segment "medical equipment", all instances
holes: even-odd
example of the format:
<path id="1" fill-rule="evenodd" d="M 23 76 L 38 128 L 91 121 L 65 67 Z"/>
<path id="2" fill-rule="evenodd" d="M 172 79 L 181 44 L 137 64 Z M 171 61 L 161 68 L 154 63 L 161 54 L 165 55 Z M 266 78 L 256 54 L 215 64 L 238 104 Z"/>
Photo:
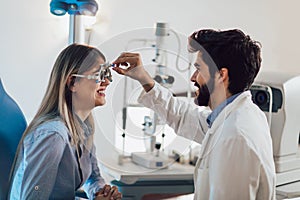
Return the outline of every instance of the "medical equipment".
<path id="1" fill-rule="evenodd" d="M 270 128 L 273 144 L 273 149 L 274 159 L 277 176 L 277 186 L 285 185 L 300 181 L 300 156 L 299 137 L 300 125 L 299 120 L 300 112 L 300 108 L 299 104 L 300 100 L 300 76 L 285 74 L 277 72 L 261 72 L 257 78 L 254 85 L 258 85 L 259 86 L 252 87 L 251 90 L 255 103 L 266 113 L 267 117 L 271 115 L 272 121 Z M 300 194 L 300 186 L 299 184 L 296 191 L 299 196 Z"/>
<path id="2" fill-rule="evenodd" d="M 143 122 L 144 129 L 143 127 L 144 134 L 150 138 L 150 143 L 147 145 L 146 143 L 146 151 L 151 152 L 153 152 L 155 148 L 156 140 L 156 136 L 154 135 L 156 130 L 156 123 L 157 117 L 158 116 L 154 115 L 154 119 L 152 120 L 150 116 L 145 116 L 144 119 L 144 124 Z"/>
<path id="3" fill-rule="evenodd" d="M 153 122 L 149 116 L 145 116 L 144 120 L 145 120 L 144 124 L 144 128 L 143 130 L 145 134 L 146 137 L 149 137 L 149 142 L 146 146 L 146 152 L 133 152 L 132 155 L 132 161 L 137 164 L 145 167 L 148 168 L 154 169 L 159 168 L 163 168 L 168 167 L 168 164 L 173 161 L 173 160 L 166 155 L 162 151 L 160 154 L 161 143 L 157 143 L 156 140 L 155 132 L 156 128 L 155 118 L 157 118 L 157 115 L 154 115 L 154 118 Z"/>
<path id="4" fill-rule="evenodd" d="M 175 148 L 169 149 L 167 144 L 165 144 L 165 137 L 168 138 L 168 143 L 173 140 L 169 136 L 173 137 L 171 131 L 165 131 L 166 123 L 159 120 L 157 114 L 148 109 L 145 113 L 139 112 L 133 117 L 129 111 L 134 107 L 144 107 L 137 102 L 137 98 L 140 93 L 142 88 L 134 81 L 125 77 L 125 81 L 122 87 L 124 86 L 124 99 L 122 111 L 118 112 L 123 116 L 118 119 L 123 120 L 118 127 L 118 138 L 116 143 L 121 151 L 118 161 L 121 166 L 124 160 L 130 155 L 132 161 L 137 164 L 149 168 L 160 168 L 166 166 L 174 161 L 174 157 L 171 152 Z M 132 38 L 128 40 L 128 44 L 125 51 L 139 52 L 143 57 L 145 68 L 157 83 L 169 89 L 175 94 L 185 91 L 191 92 L 189 81 L 190 63 L 190 57 L 180 55 L 180 43 L 182 42 L 176 32 L 169 28 L 169 23 L 157 22 L 150 38 Z M 130 147 L 128 145 L 134 140 L 137 142 L 142 141 L 145 145 Z M 161 143 L 161 149 L 155 148 L 159 146 L 158 141 Z M 134 118 L 135 122 L 139 121 L 137 124 L 130 121 Z M 146 62 L 150 55 L 150 64 Z M 192 95 L 187 95 L 183 98 L 189 97 Z M 175 68 L 176 65 L 176 72 L 171 67 Z M 123 142 L 120 140 L 122 135 Z M 147 33 L 143 33 L 142 35 L 147 35 Z M 186 41 L 186 36 L 183 40 Z M 182 67 L 187 65 L 189 67 Z M 144 126 L 140 127 L 142 123 Z M 143 46 L 141 48 L 139 44 Z M 137 127 L 137 129 L 132 127 Z M 165 152 L 165 147 L 167 147 Z"/>
<path id="5" fill-rule="evenodd" d="M 156 70 L 154 80 L 156 81 L 160 84 L 165 87 L 171 87 L 175 80 L 173 76 L 167 74 L 167 50 L 165 42 L 165 37 L 169 36 L 169 33 L 170 29 L 168 24 L 166 23 L 165 23 L 160 22 L 156 23 L 156 31 L 155 29 L 156 42 L 155 46 L 156 52 L 155 57 L 152 61 L 157 63 L 156 68 Z"/>
<path id="6" fill-rule="evenodd" d="M 154 112 L 153 121 L 149 116 L 145 116 L 144 121 L 144 128 L 143 130 L 146 137 L 148 137 L 149 144 L 146 147 L 146 152 L 132 152 L 132 161 L 137 164 L 151 169 L 167 167 L 170 162 L 173 160 L 163 153 L 165 152 L 159 153 L 161 144 L 156 143 L 156 137 L 155 133 L 156 129 L 156 125 L 158 120 L 158 116 Z M 173 76 L 167 74 L 167 49 L 165 41 L 165 37 L 169 36 L 169 25 L 166 23 L 156 22 L 156 28 L 155 32 L 156 40 L 155 51 L 156 49 L 155 57 L 152 61 L 156 63 L 156 67 L 154 80 L 160 84 L 165 87 L 171 87 L 175 80 Z"/>
<path id="7" fill-rule="evenodd" d="M 105 78 L 107 78 L 111 83 L 112 81 L 112 77 L 111 70 L 109 68 L 114 66 L 113 64 L 107 63 L 103 63 L 105 64 L 100 64 L 100 67 L 99 72 L 93 75 L 86 75 L 74 74 L 71 76 L 77 77 L 91 79 L 96 80 L 96 83 L 105 82 Z"/>
<path id="8" fill-rule="evenodd" d="M 166 155 L 164 154 L 159 154 L 159 149 L 157 149 L 157 153 L 151 152 L 153 153 L 143 152 L 133 152 L 132 155 L 132 161 L 137 164 L 143 166 L 147 168 L 154 169 L 164 168 L 168 167 L 169 164 L 172 163 L 173 160 Z"/>
<path id="9" fill-rule="evenodd" d="M 84 44 L 89 43 L 85 41 L 85 33 L 87 29 L 86 26 L 86 19 L 88 19 L 84 16 L 95 16 L 98 10 L 98 5 L 96 1 L 94 0 L 52 0 L 50 3 L 50 12 L 55 15 L 60 16 L 65 15 L 67 12 L 70 16 L 69 31 L 69 44 L 75 43 Z"/>
<path id="10" fill-rule="evenodd" d="M 67 13 L 71 15 L 95 15 L 98 9 L 98 6 L 96 1 L 94 0 L 52 0 L 50 3 L 50 10 L 52 14 L 60 16 L 64 15 Z"/>
<path id="11" fill-rule="evenodd" d="M 265 85 L 257 85 L 257 84 L 251 86 L 252 99 L 254 103 L 258 105 L 262 111 L 267 112 L 267 118 L 269 126 L 271 128 L 272 112 L 278 112 L 278 108 L 279 110 L 282 106 L 282 93 L 278 89 Z M 272 100 L 275 99 L 275 101 Z"/>

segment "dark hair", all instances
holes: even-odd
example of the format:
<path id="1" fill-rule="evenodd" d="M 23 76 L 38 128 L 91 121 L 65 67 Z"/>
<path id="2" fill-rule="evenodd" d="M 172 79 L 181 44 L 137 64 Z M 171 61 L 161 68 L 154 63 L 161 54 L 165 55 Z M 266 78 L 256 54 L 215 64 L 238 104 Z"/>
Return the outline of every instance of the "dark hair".
<path id="1" fill-rule="evenodd" d="M 227 68 L 229 75 L 229 84 L 228 88 L 231 93 L 235 94 L 249 89 L 253 82 L 256 76 L 259 71 L 261 65 L 261 61 L 260 50 L 261 46 L 260 43 L 251 39 L 250 36 L 246 35 L 240 30 L 235 29 L 233 30 L 219 31 L 208 29 L 195 31 L 189 38 L 189 51 L 192 52 L 201 51 L 204 61 L 209 67 L 211 75 L 214 75 L 214 73 L 222 68 Z"/>

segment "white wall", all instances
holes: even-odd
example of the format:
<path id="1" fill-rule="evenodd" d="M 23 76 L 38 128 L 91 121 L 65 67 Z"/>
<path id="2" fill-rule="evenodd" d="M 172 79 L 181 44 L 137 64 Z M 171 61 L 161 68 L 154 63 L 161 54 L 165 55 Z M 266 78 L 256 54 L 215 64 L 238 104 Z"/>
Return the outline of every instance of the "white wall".
<path id="1" fill-rule="evenodd" d="M 255 0 L 247 2 L 238 0 L 218 1 L 189 0 L 185 1 L 177 0 L 170 1 L 162 0 L 141 1 L 137 0 L 102 0 L 100 4 L 100 9 L 97 15 L 97 20 L 92 37 L 92 44 L 97 45 L 115 35 L 138 28 L 151 27 L 158 21 L 164 21 L 169 22 L 171 27 L 181 33 L 187 35 L 199 28 L 215 28 L 219 29 L 240 28 L 257 40 L 263 44 L 263 69 L 289 71 L 300 73 L 298 51 L 300 31 L 299 19 L 300 15 L 298 11 L 300 4 L 298 0 L 283 1 L 279 0 Z M 39 104 L 47 83 L 50 70 L 56 57 L 62 48 L 67 45 L 68 31 L 68 16 L 57 17 L 49 13 L 49 1 L 42 0 L 19 1 L 5 1 L 1 2 L 0 22 L 1 26 L 0 49 L 1 54 L 0 65 L 0 75 L 6 88 L 22 107 L 28 119 L 32 118 Z"/>
<path id="2" fill-rule="evenodd" d="M 153 27 L 155 22 L 160 21 L 168 22 L 173 29 L 187 36 L 195 30 L 202 28 L 228 29 L 233 28 L 239 28 L 263 44 L 263 70 L 289 71 L 300 74 L 300 56 L 298 56 L 300 43 L 300 26 L 299 22 L 300 16 L 298 10 L 300 6 L 299 0 L 290 0 L 286 1 L 280 0 L 256 0 L 248 1 L 230 0 L 224 1 L 212 0 L 208 1 L 200 0 L 153 0 L 149 1 L 143 0 L 102 0 L 92 35 L 91 44 L 97 46 L 113 37 L 125 32 L 146 27 Z M 1 26 L 0 49 L 1 54 L 0 65 L 0 76 L 8 92 L 15 98 L 22 108 L 28 120 L 33 117 L 39 105 L 47 84 L 50 71 L 58 53 L 68 44 L 68 16 L 58 17 L 50 14 L 49 7 L 50 0 L 12 1 L 1 1 L 0 22 Z M 103 116 L 101 126 L 102 130 L 112 132 L 114 128 L 114 115 L 110 113 L 108 108 L 99 108 Z M 111 56 L 120 54 L 117 49 Z M 117 81 L 111 84 L 112 88 L 116 87 Z M 111 99 L 114 94 L 107 97 Z"/>

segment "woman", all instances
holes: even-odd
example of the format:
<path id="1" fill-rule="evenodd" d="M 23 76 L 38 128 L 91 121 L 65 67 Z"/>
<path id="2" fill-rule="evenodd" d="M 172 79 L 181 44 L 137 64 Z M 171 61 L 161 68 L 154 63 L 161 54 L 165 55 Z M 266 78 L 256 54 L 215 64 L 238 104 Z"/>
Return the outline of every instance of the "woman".
<path id="1" fill-rule="evenodd" d="M 101 176 L 97 163 L 93 141 L 94 127 L 93 119 L 91 111 L 95 107 L 104 105 L 106 103 L 105 96 L 105 91 L 109 83 L 110 76 L 109 69 L 104 70 L 105 57 L 100 51 L 92 47 L 76 44 L 72 44 L 63 50 L 58 57 L 52 70 L 48 86 L 40 107 L 36 115 L 25 131 L 19 145 L 17 154 L 11 177 L 11 186 L 9 195 L 9 199 L 75 199 L 75 191 L 80 188 L 84 189 L 90 199 L 121 199 L 121 195 L 115 186 L 111 187 L 105 184 L 104 180 Z"/>

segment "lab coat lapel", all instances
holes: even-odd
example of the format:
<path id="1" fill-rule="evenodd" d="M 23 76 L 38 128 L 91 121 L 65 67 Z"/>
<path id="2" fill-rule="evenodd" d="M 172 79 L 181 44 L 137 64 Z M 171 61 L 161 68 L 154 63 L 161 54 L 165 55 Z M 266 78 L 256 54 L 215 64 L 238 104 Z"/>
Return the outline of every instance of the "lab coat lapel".
<path id="1" fill-rule="evenodd" d="M 199 156 L 199 161 L 202 157 L 203 159 L 211 150 L 207 148 L 210 146 L 215 146 L 213 145 L 212 145 L 212 138 L 214 138 L 213 140 L 216 141 L 216 137 L 219 137 L 220 133 L 221 134 L 224 123 L 229 114 L 234 110 L 239 107 L 239 105 L 247 99 L 250 94 L 249 90 L 239 95 L 233 102 L 228 105 L 223 109 L 215 120 L 211 128 L 209 128 L 205 135 L 205 137 L 202 143 L 201 150 Z"/>
<path id="2" fill-rule="evenodd" d="M 240 95 L 231 103 L 225 107 L 219 115 L 214 122 L 212 126 L 207 132 L 203 141 L 199 155 L 199 158 L 196 164 L 195 169 L 194 177 L 195 185 L 195 192 L 194 199 L 209 199 L 209 160 L 208 158 L 215 145 L 217 144 L 222 134 L 222 130 L 226 119 L 230 113 L 240 106 L 247 98 L 251 97 L 250 92 L 246 91 Z"/>
<path id="3" fill-rule="evenodd" d="M 248 91 L 246 91 L 241 94 L 232 102 L 225 107 L 218 116 L 215 120 L 210 130 L 209 130 L 211 134 L 216 134 L 222 132 L 220 131 L 221 129 L 219 128 L 222 128 L 224 123 L 226 119 L 230 114 L 233 111 L 240 107 L 240 106 L 243 102 L 247 100 L 247 98 L 251 97 L 250 92 Z"/>
<path id="4" fill-rule="evenodd" d="M 224 108 L 218 116 L 214 122 L 212 126 L 207 132 L 203 141 L 199 155 L 199 158 L 197 162 L 195 168 L 196 168 L 195 175 L 195 179 L 198 175 L 198 170 L 196 170 L 200 168 L 204 169 L 209 167 L 208 164 L 208 159 L 206 159 L 217 143 L 219 138 L 221 135 L 225 120 L 229 115 L 229 114 L 241 105 L 247 98 L 251 97 L 250 93 L 251 92 L 247 91 L 241 94 L 231 103 Z"/>

